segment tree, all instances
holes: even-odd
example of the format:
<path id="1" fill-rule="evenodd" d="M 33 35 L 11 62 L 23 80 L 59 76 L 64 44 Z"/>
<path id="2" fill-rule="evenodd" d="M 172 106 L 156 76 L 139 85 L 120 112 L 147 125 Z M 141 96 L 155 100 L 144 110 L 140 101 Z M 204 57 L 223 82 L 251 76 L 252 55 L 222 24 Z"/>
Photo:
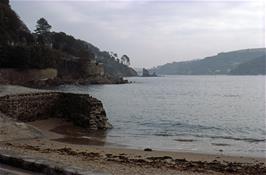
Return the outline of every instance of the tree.
<path id="1" fill-rule="evenodd" d="M 130 59 L 127 55 L 123 55 L 121 58 L 122 63 L 127 65 L 128 67 L 130 64 Z"/>
<path id="2" fill-rule="evenodd" d="M 125 64 L 125 57 L 123 55 L 120 59 L 122 64 Z"/>
<path id="3" fill-rule="evenodd" d="M 47 21 L 46 19 L 42 18 L 40 18 L 37 22 L 37 23 L 35 31 L 37 35 L 37 41 L 39 44 L 46 45 L 50 45 L 52 43 L 50 33 L 50 31 L 52 27 Z"/>
<path id="4" fill-rule="evenodd" d="M 50 31 L 52 27 L 51 24 L 50 26 L 46 19 L 42 18 L 40 18 L 37 22 L 36 28 L 35 30 L 36 34 L 40 35 L 50 32 Z"/>
<path id="5" fill-rule="evenodd" d="M 111 51 L 112 52 L 108 52 L 108 53 L 110 57 L 111 58 L 115 61 L 117 61 L 118 57 L 118 54 Z"/>

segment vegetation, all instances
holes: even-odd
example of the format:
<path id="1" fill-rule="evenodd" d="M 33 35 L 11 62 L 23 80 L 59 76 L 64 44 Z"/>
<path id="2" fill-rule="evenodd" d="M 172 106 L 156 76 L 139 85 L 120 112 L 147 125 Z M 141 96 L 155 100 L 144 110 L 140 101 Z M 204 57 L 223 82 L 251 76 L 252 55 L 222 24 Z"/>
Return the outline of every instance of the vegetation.
<path id="1" fill-rule="evenodd" d="M 1 0 L 0 7 L 0 34 L 1 32 L 0 39 L 0 46 L 2 45 L 16 43 L 20 42 L 21 43 L 28 43 L 33 42 L 33 37 L 28 29 L 24 24 L 18 17 L 15 12 L 11 10 L 9 4 L 8 6 L 8 1 L 3 1 Z"/>
<path id="2" fill-rule="evenodd" d="M 133 69 L 131 68 L 127 65 L 121 60 L 116 57 L 112 57 L 114 56 L 108 52 L 104 51 L 100 51 L 99 49 L 93 49 L 96 57 L 95 57 L 97 61 L 103 63 L 104 65 L 105 70 L 109 75 L 116 76 L 121 76 L 119 77 L 126 76 L 136 76 L 137 74 L 137 72 Z"/>
<path id="3" fill-rule="evenodd" d="M 4 4 L 9 6 L 9 0 L 1 0 L 0 3 Z"/>
<path id="4" fill-rule="evenodd" d="M 259 57 L 247 62 L 245 62 L 239 65 L 234 69 L 230 72 L 230 74 L 235 75 L 266 75 L 266 57 L 264 56 L 260 57 Z"/>
<path id="5" fill-rule="evenodd" d="M 107 51 L 101 51 L 96 47 L 91 44 L 73 37 L 62 32 L 59 33 L 55 32 L 51 32 L 52 27 L 45 18 L 40 18 L 37 22 L 35 33 L 31 33 L 24 23 L 19 18 L 14 11 L 10 8 L 8 0 L 0 0 L 0 7 L 0 67 L 3 68 L 19 68 L 23 69 L 32 68 L 49 68 L 47 67 L 57 68 L 61 73 L 68 74 L 76 74 L 80 77 L 84 77 L 84 63 L 95 60 L 100 63 L 104 63 L 104 68 L 107 75 L 114 76 L 129 76 L 136 75 L 136 73 L 133 69 L 128 67 L 130 64 L 130 60 L 128 56 L 124 55 L 122 61 L 117 61 Z"/>
<path id="6" fill-rule="evenodd" d="M 130 63 L 130 59 L 127 55 L 123 55 L 121 58 L 122 65 L 123 64 L 128 65 L 129 67 Z"/>
<path id="7" fill-rule="evenodd" d="M 37 21 L 36 29 L 35 30 L 36 34 L 40 35 L 44 34 L 49 33 L 52 27 L 46 20 L 47 19 L 41 18 Z"/>
<path id="8" fill-rule="evenodd" d="M 60 33 L 55 32 L 51 32 L 53 33 L 50 33 L 51 38 L 52 48 L 56 49 L 74 56 L 77 57 L 90 60 L 94 58 L 94 55 L 89 49 L 86 42 L 81 40 L 75 39 L 73 36 L 65 34 L 64 32 L 58 32 Z"/>
<path id="9" fill-rule="evenodd" d="M 207 75 L 226 74 L 230 74 L 232 70 L 233 70 L 238 66 L 243 63 L 250 61 L 251 61 L 256 58 L 264 56 L 265 58 L 265 53 L 266 49 L 262 48 L 260 49 L 250 49 L 235 51 L 224 53 L 219 53 L 218 55 L 204 58 L 204 59 L 189 61 L 179 62 L 169 63 L 152 69 L 151 72 L 155 72 L 158 74 L 165 74 L 190 75 Z"/>
<path id="10" fill-rule="evenodd" d="M 36 30 L 35 28 L 36 41 L 37 43 L 43 45 L 47 45 L 51 44 L 51 40 L 50 31 L 52 27 L 46 20 L 47 19 L 41 18 L 37 21 Z"/>
<path id="11" fill-rule="evenodd" d="M 147 69 L 143 68 L 142 73 L 142 77 L 157 77 L 157 75 L 155 73 L 151 74 L 150 73 Z"/>
<path id="12" fill-rule="evenodd" d="M 55 49 L 80 58 L 90 60 L 95 60 L 100 63 L 103 63 L 104 69 L 106 74 L 112 76 L 120 77 L 127 76 L 135 76 L 137 75 L 136 71 L 129 67 L 130 63 L 130 59 L 128 56 L 124 55 L 122 56 L 124 61 L 122 61 L 118 58 L 118 54 L 112 52 L 102 51 L 100 49 L 93 45 L 85 41 L 77 39 L 70 35 L 68 35 L 62 32 L 58 33 L 57 32 L 53 32 L 50 34 L 52 42 L 52 47 Z"/>
<path id="13" fill-rule="evenodd" d="M 55 50 L 53 50 L 45 46 L 30 45 L 24 46 L 20 45 L 16 46 L 12 46 L 7 45 L 3 46 L 2 46 L 0 54 L 0 63 L 1 67 L 10 68 L 18 68 L 22 69 L 35 68 L 57 68 L 60 64 L 61 59 L 60 59 L 64 54 Z"/>

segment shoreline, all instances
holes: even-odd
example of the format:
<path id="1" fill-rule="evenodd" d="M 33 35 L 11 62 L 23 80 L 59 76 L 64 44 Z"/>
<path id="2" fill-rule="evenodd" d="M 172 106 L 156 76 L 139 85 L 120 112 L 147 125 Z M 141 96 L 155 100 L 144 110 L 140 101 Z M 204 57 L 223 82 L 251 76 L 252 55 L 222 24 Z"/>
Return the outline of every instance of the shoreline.
<path id="1" fill-rule="evenodd" d="M 87 144 L 72 143 L 68 141 L 64 142 L 56 140 L 62 138 L 76 138 L 75 142 L 80 141 L 79 139 L 82 134 L 82 129 L 73 127 L 69 122 L 61 119 L 50 119 L 21 124 L 14 123 L 22 128 L 8 129 L 6 133 L 0 132 L 0 139 L 2 135 L 13 136 L 13 139 L 1 140 L 0 145 L 0 153 L 11 153 L 14 155 L 26 156 L 26 160 L 31 160 L 34 162 L 57 162 L 51 167 L 57 167 L 67 170 L 68 168 L 77 169 L 81 172 L 85 171 L 100 172 L 103 174 L 109 174 L 122 175 L 127 174 L 131 175 L 140 174 L 147 175 L 151 174 L 155 175 L 159 174 L 172 175 L 177 173 L 181 175 L 210 175 L 231 174 L 248 174 L 253 175 L 262 174 L 266 174 L 266 158 L 261 158 L 237 156 L 218 155 L 197 153 L 185 152 L 161 151 L 157 150 L 147 151 L 136 149 L 118 147 L 111 145 L 112 146 L 101 145 L 101 141 L 96 135 L 86 137 Z M 30 133 L 41 132 L 39 136 L 30 137 L 27 133 L 28 137 L 18 138 L 18 136 L 24 133 L 22 129 L 27 130 L 27 126 L 31 128 Z M 65 135 L 71 131 L 72 135 Z M 21 134 L 18 135 L 18 130 Z M 63 129 L 67 127 L 69 129 Z"/>
<path id="2" fill-rule="evenodd" d="M 139 171 L 144 171 L 143 169 L 149 170 L 149 173 L 140 173 L 143 174 L 153 174 L 159 172 L 166 174 L 180 173 L 191 174 L 198 172 L 205 174 L 212 174 L 217 175 L 221 173 L 232 174 L 230 173 L 239 174 L 245 173 L 252 174 L 266 174 L 265 159 L 247 157 L 225 156 L 226 155 L 221 156 L 206 154 L 189 153 L 179 152 L 170 152 L 154 150 L 149 152 L 147 151 L 124 148 L 113 148 L 101 146 L 79 145 L 69 144 L 52 141 L 44 139 L 38 139 L 40 140 L 33 139 L 35 140 L 15 141 L 4 143 L 0 143 L 1 152 L 5 151 L 12 151 L 15 155 L 25 154 L 32 159 L 38 161 L 39 157 L 45 160 L 52 160 L 58 162 L 63 165 L 70 165 L 74 167 L 78 167 L 81 169 L 90 169 L 92 168 L 97 171 L 104 170 L 102 172 L 121 175 L 129 171 L 133 174 Z"/>
<path id="3" fill-rule="evenodd" d="M 95 131 L 89 132 L 85 129 L 80 128 L 75 126 L 69 122 L 61 119 L 53 118 L 49 119 L 26 123 L 41 130 L 45 135 L 47 137 L 52 140 L 57 142 L 76 145 L 91 146 L 98 146 L 106 148 L 114 149 L 129 150 L 142 151 L 146 148 L 138 148 L 138 147 L 124 145 L 122 144 L 110 141 L 106 141 L 107 133 L 109 131 Z M 179 149 L 180 150 L 164 149 L 156 149 L 145 147 L 152 150 L 153 152 L 157 152 L 179 154 L 181 155 L 184 154 L 199 156 L 208 157 L 226 157 L 230 158 L 257 159 L 266 160 L 266 154 L 260 156 L 252 155 L 247 155 L 227 154 L 223 152 L 217 153 L 209 152 L 205 152 L 185 150 Z"/>
<path id="4" fill-rule="evenodd" d="M 173 156 L 173 158 L 183 159 L 187 159 L 189 161 L 213 161 L 217 159 L 222 161 L 239 162 L 241 163 L 262 162 L 266 165 L 266 155 L 261 157 L 252 156 L 236 155 L 217 154 L 197 152 L 186 151 L 164 150 L 155 149 L 151 151 L 145 151 L 142 149 L 134 148 L 121 145 L 119 143 L 105 142 L 106 132 L 96 131 L 92 133 L 87 133 L 87 131 L 73 125 L 63 120 L 57 119 L 49 119 L 47 120 L 42 120 L 34 122 L 28 123 L 35 127 L 41 129 L 41 131 L 46 133 L 46 137 L 61 144 L 66 144 L 70 145 L 74 148 L 76 147 L 82 149 L 88 147 L 94 147 L 98 149 L 106 150 L 109 152 L 113 152 L 118 154 L 122 154 L 124 152 L 136 154 L 144 154 L 156 156 Z"/>
<path id="5" fill-rule="evenodd" d="M 106 142 L 106 132 L 102 131 L 93 131 L 75 126 L 71 121 L 61 118 L 55 118 L 47 114 L 41 117 L 49 119 L 41 119 L 31 122 L 20 122 L 10 118 L 0 113 L 0 157 L 6 154 L 11 153 L 9 161 L 4 158 L 0 160 L 0 164 L 8 164 L 16 167 L 21 166 L 21 160 L 26 167 L 19 167 L 25 169 L 29 168 L 34 163 L 37 167 L 41 166 L 49 168 L 67 170 L 71 168 L 80 172 L 102 172 L 99 174 L 132 175 L 138 174 L 147 175 L 151 174 L 156 175 L 171 175 L 175 174 L 186 175 L 210 175 L 233 174 L 266 175 L 266 157 L 260 157 L 225 155 L 224 153 L 218 154 L 199 153 L 184 151 L 177 151 L 149 150 L 133 149 L 129 147 L 123 147 L 122 143 L 114 142 L 116 143 Z M 16 159 L 16 155 L 26 159 L 24 160 Z M 15 158 L 18 162 L 11 164 Z M 49 167 L 44 163 L 50 162 Z"/>

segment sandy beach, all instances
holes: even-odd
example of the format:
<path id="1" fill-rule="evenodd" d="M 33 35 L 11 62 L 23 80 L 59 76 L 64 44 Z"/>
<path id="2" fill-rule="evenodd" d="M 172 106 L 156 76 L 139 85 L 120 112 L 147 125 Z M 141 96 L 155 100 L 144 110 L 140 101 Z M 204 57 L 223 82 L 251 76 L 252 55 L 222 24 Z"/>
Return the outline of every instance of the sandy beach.
<path id="1" fill-rule="evenodd" d="M 266 174 L 265 162 L 266 158 L 244 157 L 238 156 L 215 155 L 181 152 L 172 152 L 155 150 L 149 151 L 129 149 L 120 147 L 111 143 L 106 143 L 97 135 L 90 135 L 87 131 L 87 136 L 84 136 L 85 130 L 80 128 L 75 127 L 70 123 L 61 119 L 49 119 L 25 124 L 36 129 L 43 134 L 40 137 L 19 139 L 14 136 L 12 140 L 0 140 L 0 152 L 11 151 L 17 154 L 25 154 L 34 158 L 43 158 L 49 160 L 58 162 L 66 166 L 70 165 L 102 174 L 115 174 L 119 175 L 128 174 L 141 174 L 145 175 L 152 174 L 182 174 L 180 175 L 200 174 Z M 16 135 L 16 128 L 6 133 L 0 132 L 2 135 Z"/>
<path id="2" fill-rule="evenodd" d="M 181 0 L 49 0 L 30 1 L 24 0 L 0 0 L 0 175 L 266 175 L 266 54 L 265 37 L 265 1 L 243 0 L 239 1 L 221 0 L 193 0 L 189 1 Z"/>

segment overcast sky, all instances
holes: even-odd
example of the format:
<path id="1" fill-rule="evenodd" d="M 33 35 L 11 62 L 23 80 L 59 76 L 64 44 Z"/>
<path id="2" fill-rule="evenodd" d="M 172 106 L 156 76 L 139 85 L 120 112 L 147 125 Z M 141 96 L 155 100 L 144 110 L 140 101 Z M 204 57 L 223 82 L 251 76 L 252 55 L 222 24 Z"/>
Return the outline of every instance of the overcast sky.
<path id="1" fill-rule="evenodd" d="M 12 7 L 31 30 L 34 30 L 36 21 L 41 17 L 45 17 L 52 26 L 54 31 L 63 31 L 76 37 L 91 43 L 103 50 L 112 51 L 118 53 L 119 55 L 126 54 L 130 57 L 133 67 L 146 67 L 148 68 L 169 62 L 202 58 L 213 55 L 223 51 L 228 51 L 249 48 L 264 47 L 265 17 L 265 5 L 263 0 L 251 1 L 184 1 L 173 0 L 169 1 L 142 0 L 136 1 L 114 1 L 110 0 L 94 1 L 85 0 L 81 1 L 45 0 L 41 1 L 35 0 L 11 0 Z"/>

